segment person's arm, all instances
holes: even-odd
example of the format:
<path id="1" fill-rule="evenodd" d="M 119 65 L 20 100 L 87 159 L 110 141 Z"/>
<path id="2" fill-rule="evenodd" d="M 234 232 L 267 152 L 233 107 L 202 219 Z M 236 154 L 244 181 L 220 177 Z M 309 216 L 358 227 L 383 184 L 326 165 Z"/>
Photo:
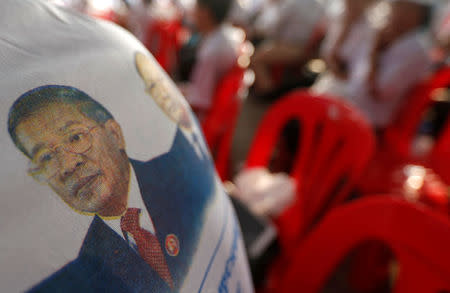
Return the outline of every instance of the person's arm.
<path id="1" fill-rule="evenodd" d="M 329 50 L 325 54 L 324 58 L 331 72 L 340 78 L 345 79 L 347 78 L 346 66 L 339 56 L 339 51 L 341 47 L 347 38 L 352 28 L 355 23 L 362 15 L 366 10 L 375 0 L 344 0 L 344 10 L 340 16 L 340 27 L 337 31 L 337 34 L 334 41 Z"/>

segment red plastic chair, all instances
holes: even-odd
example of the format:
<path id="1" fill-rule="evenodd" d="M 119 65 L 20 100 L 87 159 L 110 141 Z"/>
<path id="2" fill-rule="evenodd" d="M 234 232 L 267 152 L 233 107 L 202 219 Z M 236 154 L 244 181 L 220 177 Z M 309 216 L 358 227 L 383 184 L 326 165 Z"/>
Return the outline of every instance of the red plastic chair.
<path id="1" fill-rule="evenodd" d="M 228 179 L 229 170 L 229 160 L 233 134 L 235 126 L 241 105 L 241 100 L 240 92 L 245 85 L 243 81 L 246 69 L 236 64 L 221 80 L 216 88 L 211 109 L 207 114 L 202 123 L 202 128 L 207 142 L 212 152 L 214 159 L 217 171 L 222 180 Z"/>
<path id="2" fill-rule="evenodd" d="M 400 155 L 407 158 L 411 158 L 411 145 L 418 128 L 421 122 L 423 116 L 426 111 L 433 102 L 432 96 L 434 91 L 437 89 L 450 86 L 450 67 L 446 67 L 435 73 L 432 77 L 421 84 L 413 91 L 404 108 L 399 112 L 398 119 L 390 126 L 386 130 L 384 139 L 389 146 Z M 441 143 L 439 140 L 437 144 Z"/>
<path id="3" fill-rule="evenodd" d="M 371 128 L 362 115 L 355 109 L 348 106 L 343 101 L 325 96 L 315 96 L 303 90 L 296 90 L 286 95 L 270 108 L 268 112 L 263 118 L 250 149 L 245 168 L 268 166 L 273 151 L 284 127 L 290 120 L 299 120 L 300 126 L 298 149 L 294 160 L 294 164 L 290 175 L 296 180 L 298 189 L 295 202 L 275 220 L 278 227 L 280 242 L 284 250 L 296 245 L 299 240 L 328 209 L 346 199 L 362 173 L 374 150 L 374 138 Z"/>
<path id="4" fill-rule="evenodd" d="M 419 207 L 402 200 L 395 199 L 388 196 L 378 196 L 372 198 L 362 199 L 355 202 L 338 207 L 329 213 L 310 235 L 299 245 L 291 256 L 291 263 L 286 265 L 286 270 L 279 282 L 272 285 L 277 288 L 273 292 L 319 292 L 338 263 L 357 245 L 367 240 L 378 239 L 387 244 L 392 250 L 399 265 L 399 274 L 394 286 L 394 292 L 400 293 L 407 292 L 441 292 L 445 290 L 450 290 L 450 223 L 447 217 L 436 213 L 425 207 Z"/>
<path id="5" fill-rule="evenodd" d="M 434 91 L 450 84 L 450 68 L 444 68 L 425 81 L 416 88 L 403 109 L 399 112 L 398 119 L 386 130 L 383 142 L 360 183 L 360 189 L 363 194 L 374 194 L 383 193 L 394 194 L 413 202 L 426 204 L 435 211 L 448 215 L 450 210 L 450 199 L 448 195 L 448 189 L 445 183 L 450 184 L 450 121 L 446 121 L 447 125 L 435 143 L 432 150 L 425 156 L 415 156 L 412 152 L 412 147 L 417 131 L 425 113 L 434 102 L 432 98 Z M 358 251 L 352 270 L 357 276 L 359 271 L 377 271 L 377 266 L 371 265 L 369 260 L 380 259 L 380 247 L 371 247 Z M 355 276 L 354 288 L 360 286 L 369 288 L 377 286 L 377 280 L 366 279 L 365 281 Z M 408 174 L 412 168 L 420 169 L 422 174 Z"/>
<path id="6" fill-rule="evenodd" d="M 359 187 L 364 194 L 383 193 L 398 193 L 405 183 L 401 174 L 402 170 L 408 165 L 412 164 L 424 166 L 430 168 L 438 174 L 443 179 L 445 183 L 450 184 L 450 120 L 448 119 L 444 128 L 437 140 L 436 140 L 432 149 L 427 155 L 422 157 L 414 156 L 411 150 L 418 129 L 424 114 L 433 102 L 432 96 L 435 90 L 445 87 L 450 86 L 450 68 L 444 68 L 416 88 L 413 93 L 408 102 L 399 114 L 397 120 L 390 126 L 386 130 L 383 143 L 380 147 L 369 167 Z M 448 199 L 445 195 L 437 200 L 445 205 L 448 204 Z"/>

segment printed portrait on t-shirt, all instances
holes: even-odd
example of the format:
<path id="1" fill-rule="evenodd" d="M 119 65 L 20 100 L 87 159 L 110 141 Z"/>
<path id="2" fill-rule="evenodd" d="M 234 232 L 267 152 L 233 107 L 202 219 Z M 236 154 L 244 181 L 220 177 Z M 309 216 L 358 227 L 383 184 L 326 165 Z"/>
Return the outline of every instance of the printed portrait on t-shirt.
<path id="1" fill-rule="evenodd" d="M 192 126 L 188 112 L 183 104 L 172 98 L 162 79 L 155 79 L 143 55 L 136 54 L 136 65 L 145 82 L 147 92 L 170 119 L 179 125 L 171 148 L 167 153 L 147 161 L 140 161 L 127 156 L 126 142 L 120 125 L 108 110 L 85 92 L 74 87 L 58 85 L 46 85 L 35 88 L 21 95 L 10 108 L 8 119 L 8 132 L 17 149 L 27 157 L 29 163 L 26 171 L 36 182 L 46 185 L 75 212 L 94 217 L 81 248 L 79 257 L 36 287 L 45 289 L 67 278 L 72 278 L 71 269 L 78 274 L 88 274 L 96 268 L 96 262 L 100 258 L 103 264 L 109 263 L 114 275 L 120 279 L 127 278 L 128 274 L 136 274 L 137 270 L 147 272 L 147 279 L 151 287 L 163 292 L 179 289 L 189 269 L 202 229 L 205 211 L 214 194 L 214 170 L 207 154 L 199 154 L 189 137 L 192 133 Z M 120 257 L 113 255 L 118 251 L 122 252 Z M 131 261 L 134 265 L 131 270 L 128 265 Z"/>
<path id="2" fill-rule="evenodd" d="M 129 33 L 106 22 L 99 22 L 51 5 L 46 1 L 21 1 L 5 0 L 0 5 L 10 26 L 0 27 L 4 44 L 0 49 L 2 95 L 0 99 L 0 121 L 3 126 L 0 130 L 0 214 L 2 238 L 0 242 L 1 289 L 6 292 L 251 292 L 251 284 L 245 251 L 233 209 L 217 175 L 199 126 L 185 99 L 170 78 L 144 46 Z"/>

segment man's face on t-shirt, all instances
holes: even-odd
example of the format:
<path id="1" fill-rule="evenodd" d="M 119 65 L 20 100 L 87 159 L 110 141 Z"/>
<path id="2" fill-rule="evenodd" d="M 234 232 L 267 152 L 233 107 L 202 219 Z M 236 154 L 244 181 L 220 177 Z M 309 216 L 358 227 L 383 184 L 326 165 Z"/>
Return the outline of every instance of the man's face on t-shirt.
<path id="1" fill-rule="evenodd" d="M 125 150 L 125 146 L 119 124 L 112 119 L 100 124 L 82 114 L 75 104 L 59 103 L 53 103 L 39 109 L 19 123 L 16 130 L 17 137 L 31 158 L 29 173 L 36 179 L 49 185 L 67 204 L 78 212 L 87 213 L 95 213 L 101 216 L 118 216 L 126 207 L 129 178 L 129 163 Z"/>

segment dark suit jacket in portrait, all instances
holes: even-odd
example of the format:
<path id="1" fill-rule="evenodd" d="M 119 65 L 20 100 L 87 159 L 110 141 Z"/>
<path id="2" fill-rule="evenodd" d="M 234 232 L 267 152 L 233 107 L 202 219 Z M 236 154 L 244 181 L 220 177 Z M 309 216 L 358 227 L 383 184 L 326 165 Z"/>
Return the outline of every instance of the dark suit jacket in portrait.
<path id="1" fill-rule="evenodd" d="M 154 224 L 155 232 L 165 256 L 166 262 L 176 287 L 172 290 L 123 238 L 118 235 L 100 218 L 95 216 L 88 231 L 77 258 L 30 290 L 33 292 L 178 292 L 188 271 L 198 243 L 204 221 L 205 210 L 214 194 L 215 183 L 213 166 L 207 155 L 199 156 L 181 131 L 178 129 L 170 151 L 147 162 L 141 162 L 130 159 L 136 175 L 143 201 Z M 169 255 L 166 250 L 165 239 L 168 234 L 173 234 L 179 239 L 179 253 L 175 256 Z"/>

